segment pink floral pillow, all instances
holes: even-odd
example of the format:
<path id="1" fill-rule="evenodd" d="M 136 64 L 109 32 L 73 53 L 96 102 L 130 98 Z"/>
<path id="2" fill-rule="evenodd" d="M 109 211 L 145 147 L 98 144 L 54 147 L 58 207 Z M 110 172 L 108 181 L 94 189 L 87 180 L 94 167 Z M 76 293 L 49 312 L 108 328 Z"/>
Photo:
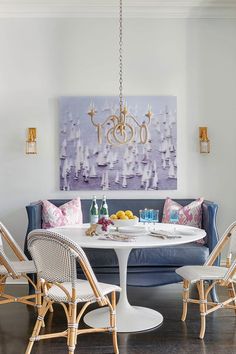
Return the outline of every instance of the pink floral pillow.
<path id="1" fill-rule="evenodd" d="M 47 200 L 42 200 L 42 221 L 43 219 L 42 227 L 45 229 L 49 228 L 75 224 L 82 224 L 83 220 L 82 221 L 82 216 L 81 203 L 80 198 L 76 198 L 58 207 L 53 204 Z"/>
<path id="2" fill-rule="evenodd" d="M 170 223 L 170 213 L 172 209 L 178 210 L 179 218 L 178 224 L 191 226 L 201 228 L 202 218 L 202 204 L 204 200 L 204 198 L 199 198 L 189 204 L 185 206 L 183 206 L 169 198 L 166 198 L 164 206 L 163 213 L 162 222 L 165 223 Z M 203 244 L 205 243 L 204 238 L 200 240 L 195 242 Z"/>

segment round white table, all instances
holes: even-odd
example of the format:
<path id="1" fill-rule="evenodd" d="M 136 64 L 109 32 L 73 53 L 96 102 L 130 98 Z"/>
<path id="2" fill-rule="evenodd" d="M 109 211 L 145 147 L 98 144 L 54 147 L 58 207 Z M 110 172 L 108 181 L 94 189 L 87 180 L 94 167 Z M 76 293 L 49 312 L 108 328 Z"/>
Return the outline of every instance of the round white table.
<path id="1" fill-rule="evenodd" d="M 192 242 L 200 239 L 206 236 L 206 232 L 201 229 L 186 226 L 169 224 L 159 224 L 154 225 L 156 230 L 161 229 L 159 230 L 173 231 L 174 226 L 176 229 L 176 235 L 181 234 L 181 238 L 163 239 L 147 235 L 136 237 L 134 241 L 125 242 L 106 240 L 99 240 L 97 236 L 93 237 L 89 237 L 84 234 L 89 225 L 85 224 L 82 226 L 68 226 L 51 229 L 53 231 L 61 233 L 75 242 L 80 246 L 86 248 L 114 249 L 118 259 L 120 278 L 120 286 L 122 290 L 120 296 L 117 306 L 117 332 L 135 332 L 147 330 L 161 325 L 163 321 L 163 316 L 158 312 L 152 309 L 130 305 L 127 296 L 127 267 L 129 255 L 132 249 L 137 248 L 151 248 L 176 245 Z M 84 322 L 91 327 L 109 327 L 109 316 L 107 308 L 100 308 L 92 311 L 85 315 Z"/>

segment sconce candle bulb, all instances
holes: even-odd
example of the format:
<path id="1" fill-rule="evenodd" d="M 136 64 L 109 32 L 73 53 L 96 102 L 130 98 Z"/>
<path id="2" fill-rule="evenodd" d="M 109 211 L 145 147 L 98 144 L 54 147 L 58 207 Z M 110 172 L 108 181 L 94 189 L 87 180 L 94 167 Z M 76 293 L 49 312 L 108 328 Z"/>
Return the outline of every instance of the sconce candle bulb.
<path id="1" fill-rule="evenodd" d="M 26 149 L 26 154 L 37 154 L 37 150 L 36 137 L 37 137 L 36 132 L 36 128 L 28 128 L 27 132 Z"/>
<path id="2" fill-rule="evenodd" d="M 207 127 L 199 127 L 199 131 L 200 147 L 200 153 L 209 153 L 210 151 L 210 142 L 208 136 Z"/>

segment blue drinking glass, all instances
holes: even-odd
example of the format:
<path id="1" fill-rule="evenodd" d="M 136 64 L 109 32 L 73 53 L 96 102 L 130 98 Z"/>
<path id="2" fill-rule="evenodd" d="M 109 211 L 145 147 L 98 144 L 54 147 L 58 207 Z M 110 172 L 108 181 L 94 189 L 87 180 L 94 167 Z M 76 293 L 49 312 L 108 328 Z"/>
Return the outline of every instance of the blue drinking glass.
<path id="1" fill-rule="evenodd" d="M 159 210 L 153 210 L 153 216 L 152 221 L 154 224 L 159 222 Z"/>
<path id="2" fill-rule="evenodd" d="M 175 224 L 178 223 L 179 219 L 179 215 L 178 210 L 172 209 L 170 212 L 170 222 Z"/>
<path id="3" fill-rule="evenodd" d="M 144 222 L 143 223 L 147 222 L 146 217 L 146 209 L 141 209 L 143 210 L 139 210 L 140 222 Z"/>
<path id="4" fill-rule="evenodd" d="M 149 223 L 152 223 L 153 222 L 154 214 L 154 210 L 152 209 L 147 209 L 147 219 Z"/>

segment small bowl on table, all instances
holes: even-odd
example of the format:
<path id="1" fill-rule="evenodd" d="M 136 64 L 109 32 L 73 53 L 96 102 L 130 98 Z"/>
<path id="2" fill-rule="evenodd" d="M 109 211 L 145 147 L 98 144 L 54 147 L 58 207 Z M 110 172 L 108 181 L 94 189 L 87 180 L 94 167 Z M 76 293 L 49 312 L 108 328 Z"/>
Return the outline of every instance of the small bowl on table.
<path id="1" fill-rule="evenodd" d="M 119 228 L 124 227 L 128 227 L 132 226 L 137 225 L 139 220 L 138 217 L 136 217 L 132 219 L 112 219 L 113 224 L 116 229 L 116 231 L 119 231 Z"/>

